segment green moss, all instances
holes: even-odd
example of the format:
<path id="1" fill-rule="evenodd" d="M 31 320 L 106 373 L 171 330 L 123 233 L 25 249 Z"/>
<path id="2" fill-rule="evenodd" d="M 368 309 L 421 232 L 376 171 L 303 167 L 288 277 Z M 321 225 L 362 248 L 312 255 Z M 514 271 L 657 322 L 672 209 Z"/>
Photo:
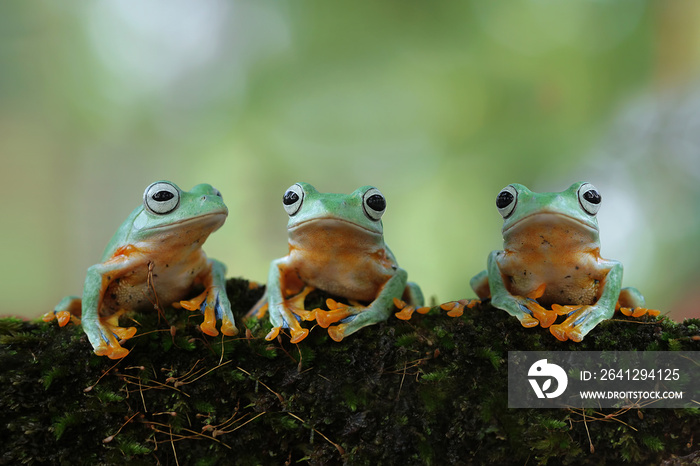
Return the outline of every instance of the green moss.
<path id="1" fill-rule="evenodd" d="M 78 411 L 67 411 L 62 415 L 55 419 L 52 425 L 53 432 L 56 440 L 60 440 L 67 428 L 78 425 L 83 421 L 83 416 L 82 412 Z"/>
<path id="2" fill-rule="evenodd" d="M 0 320 L 0 336 L 10 335 L 21 330 L 25 323 L 26 322 L 21 319 L 13 317 L 6 317 L 1 319 Z"/>
<path id="3" fill-rule="evenodd" d="M 449 376 L 450 370 L 449 368 L 441 368 L 441 369 L 431 372 L 423 374 L 420 378 L 420 382 L 438 382 L 444 379 Z"/>
<path id="4" fill-rule="evenodd" d="M 0 318 L 0 351 L 0 437 L 4 440 L 0 463 L 15 464 L 229 464 L 443 464 L 597 464 L 604 463 L 657 464 L 673 455 L 687 456 L 697 449 L 693 435 L 700 430 L 700 409 L 647 409 L 618 413 L 613 410 L 587 410 L 585 426 L 581 411 L 507 409 L 505 358 L 509 350 L 602 350 L 611 349 L 700 350 L 700 342 L 693 339 L 700 328 L 700 321 L 692 319 L 680 324 L 664 319 L 621 319 L 598 326 L 580 344 L 556 341 L 546 328 L 524 329 L 517 320 L 484 304 L 451 319 L 438 309 L 405 322 L 395 319 L 367 328 L 337 343 L 329 339 L 326 330 L 316 326 L 300 345 L 290 344 L 287 337 L 268 342 L 264 338 L 271 326 L 267 320 L 239 323 L 240 336 L 211 338 L 198 331 L 201 315 L 167 307 L 162 318 L 155 312 L 137 316 L 139 333 L 124 345 L 132 352 L 120 362 L 95 356 L 80 328 Z M 227 287 L 238 319 L 259 299 L 263 289 L 251 289 L 245 280 L 230 280 Z M 322 305 L 326 296 L 316 291 L 309 296 L 309 307 Z"/>
<path id="5" fill-rule="evenodd" d="M 122 436 L 117 438 L 117 447 L 122 454 L 128 459 L 133 457 L 138 456 L 146 455 L 152 451 L 152 448 L 141 444 L 133 439 L 127 438 Z"/>
<path id="6" fill-rule="evenodd" d="M 42 378 L 42 383 L 45 389 L 47 389 L 50 387 L 54 380 L 62 377 L 66 375 L 66 371 L 64 367 L 60 366 L 56 366 L 50 368 L 48 372 Z"/>

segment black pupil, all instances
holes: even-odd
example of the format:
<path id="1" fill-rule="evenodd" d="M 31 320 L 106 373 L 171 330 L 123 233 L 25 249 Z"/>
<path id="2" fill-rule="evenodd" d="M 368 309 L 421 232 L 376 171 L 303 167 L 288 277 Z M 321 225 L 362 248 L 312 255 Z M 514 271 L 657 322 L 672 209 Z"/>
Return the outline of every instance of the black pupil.
<path id="1" fill-rule="evenodd" d="M 172 192 L 163 190 L 163 191 L 156 192 L 156 193 L 152 195 L 152 199 L 158 202 L 164 202 L 170 200 L 175 196 Z"/>
<path id="2" fill-rule="evenodd" d="M 588 190 L 583 194 L 583 198 L 590 203 L 595 204 L 600 204 L 602 200 L 602 199 L 599 193 L 595 190 Z"/>
<path id="3" fill-rule="evenodd" d="M 283 204 L 288 206 L 293 204 L 297 202 L 299 198 L 298 194 L 292 191 L 287 191 L 283 197 Z"/>
<path id="4" fill-rule="evenodd" d="M 378 194 L 374 194 L 366 200 L 366 204 L 371 208 L 376 211 L 383 211 L 386 207 L 386 202 L 383 196 Z"/>
<path id="5" fill-rule="evenodd" d="M 511 192 L 507 191 L 503 191 L 498 194 L 496 201 L 496 204 L 497 208 L 502 209 L 506 207 L 513 202 L 514 198 L 513 194 Z"/>

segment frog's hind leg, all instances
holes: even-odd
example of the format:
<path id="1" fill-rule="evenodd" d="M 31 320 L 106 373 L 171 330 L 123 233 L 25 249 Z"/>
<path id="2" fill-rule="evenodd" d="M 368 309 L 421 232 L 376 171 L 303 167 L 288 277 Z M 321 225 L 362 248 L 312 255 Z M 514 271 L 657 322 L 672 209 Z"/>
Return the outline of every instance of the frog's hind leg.
<path id="1" fill-rule="evenodd" d="M 616 308 L 616 310 L 619 309 L 621 313 L 627 316 L 638 317 L 642 316 L 646 314 L 652 316 L 658 316 L 661 311 L 645 308 L 645 301 L 641 293 L 636 288 L 630 287 L 621 289 Z"/>
<path id="2" fill-rule="evenodd" d="M 465 299 L 447 302 L 440 305 L 440 309 L 447 311 L 447 315 L 451 317 L 458 317 L 462 316 L 465 308 L 471 309 L 482 302 L 484 300 L 490 298 L 490 292 L 488 274 L 486 269 L 473 277 L 470 281 L 470 285 L 471 287 L 477 295 L 479 299 Z"/>
<path id="3" fill-rule="evenodd" d="M 42 321 L 49 322 L 56 318 L 60 327 L 64 327 L 69 321 L 76 325 L 80 325 L 80 318 L 82 311 L 82 298 L 75 296 L 68 296 L 63 298 L 53 311 L 47 313 L 42 317 Z"/>
<path id="4" fill-rule="evenodd" d="M 418 285 L 412 282 L 408 282 L 403 294 L 402 299 L 394 298 L 393 300 L 394 306 L 401 310 L 394 315 L 401 320 L 409 320 L 411 317 L 414 311 L 420 314 L 425 314 L 430 311 L 431 307 L 424 307 L 424 298 L 421 290 Z"/>
<path id="5" fill-rule="evenodd" d="M 350 315 L 340 321 L 338 325 L 328 327 L 328 335 L 335 341 L 340 341 L 345 337 L 367 326 L 371 325 L 387 320 L 393 310 L 396 303 L 394 299 L 399 296 L 403 296 L 406 291 L 407 283 L 407 274 L 405 270 L 399 268 L 393 276 L 381 287 L 375 300 L 366 307 L 360 306 L 352 306 L 346 311 Z M 422 294 L 419 296 L 415 291 L 415 287 L 413 292 L 409 291 L 409 296 L 412 292 L 417 305 L 422 305 Z"/>

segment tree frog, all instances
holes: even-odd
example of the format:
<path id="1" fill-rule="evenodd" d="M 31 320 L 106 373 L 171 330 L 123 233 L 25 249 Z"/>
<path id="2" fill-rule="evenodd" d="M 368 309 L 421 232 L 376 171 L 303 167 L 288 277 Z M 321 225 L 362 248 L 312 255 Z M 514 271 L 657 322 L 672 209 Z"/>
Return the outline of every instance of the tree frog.
<path id="1" fill-rule="evenodd" d="M 216 320 L 221 319 L 221 333 L 231 336 L 238 333 L 225 288 L 225 266 L 220 262 L 206 257 L 201 247 L 210 234 L 222 226 L 229 212 L 218 190 L 207 184 L 199 184 L 186 193 L 170 181 L 157 181 L 146 188 L 143 197 L 143 204 L 136 208 L 119 228 L 108 244 L 99 263 L 88 268 L 82 297 L 68 296 L 61 301 L 54 311 L 46 314 L 43 319 L 48 322 L 56 316 L 61 327 L 71 320 L 78 322 L 81 315 L 83 328 L 96 354 L 119 360 L 130 352 L 121 346 L 117 339 L 129 339 L 136 333 L 136 328 L 119 328 L 118 319 L 124 312 L 157 308 L 162 303 L 176 303 L 189 310 L 200 310 L 205 316 L 200 330 L 211 336 L 217 336 Z M 198 287 L 205 289 L 200 295 L 190 300 L 185 300 Z"/>
<path id="2" fill-rule="evenodd" d="M 496 206 L 504 221 L 502 231 L 505 250 L 491 252 L 488 258 L 487 269 L 474 277 L 470 284 L 481 300 L 491 296 L 491 304 L 518 318 L 524 327 L 532 327 L 540 324 L 561 341 L 569 339 L 578 342 L 601 321 L 611 318 L 618 307 L 625 315 L 640 316 L 646 313 L 658 315 L 658 311 L 646 309 L 643 296 L 634 288 L 621 288 L 623 269 L 621 262 L 600 258 L 599 228 L 596 215 L 601 206 L 602 197 L 591 183 L 577 182 L 561 193 L 536 193 L 519 184 L 512 184 L 501 190 L 496 199 Z M 459 313 L 464 303 L 445 303 L 442 308 Z M 564 322 L 554 324 L 558 315 L 566 315 Z M 552 306 L 548 311 L 544 306 Z"/>
<path id="3" fill-rule="evenodd" d="M 268 308 L 273 329 L 265 338 L 273 340 L 282 328 L 288 328 L 291 334 L 291 342 L 296 343 L 304 339 L 310 331 L 300 325 L 301 321 L 316 321 L 322 328 L 327 328 L 331 339 L 338 341 L 364 327 L 386 320 L 393 309 L 395 301 L 406 307 L 421 306 L 423 302 L 422 293 L 416 284 L 407 282 L 407 272 L 399 267 L 392 253 L 384 242 L 382 218 L 386 208 L 386 199 L 376 187 L 362 186 L 350 194 L 321 193 L 308 183 L 296 183 L 285 192 L 282 200 L 284 209 L 288 215 L 288 232 L 289 254 L 271 262 L 265 295 L 249 314 L 261 317 Z M 350 301 L 350 305 L 330 299 L 326 303 L 330 311 L 315 309 L 311 311 L 304 309 L 305 296 L 316 288 Z"/>

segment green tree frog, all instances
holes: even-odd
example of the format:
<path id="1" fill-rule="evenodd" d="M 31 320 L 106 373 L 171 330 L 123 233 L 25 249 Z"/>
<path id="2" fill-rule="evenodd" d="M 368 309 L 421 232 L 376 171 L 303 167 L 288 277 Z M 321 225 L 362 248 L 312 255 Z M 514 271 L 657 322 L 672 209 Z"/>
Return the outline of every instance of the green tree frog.
<path id="1" fill-rule="evenodd" d="M 142 205 L 136 208 L 119 228 L 108 244 L 99 263 L 88 268 L 82 297 L 68 296 L 61 301 L 54 311 L 46 314 L 43 319 L 50 322 L 55 316 L 62 327 L 72 320 L 78 323 L 81 317 L 83 328 L 96 354 L 119 360 L 130 352 L 119 345 L 118 339 L 126 340 L 136 333 L 135 327 L 126 328 L 118 326 L 118 319 L 124 312 L 158 308 L 160 303 L 179 304 L 189 310 L 200 310 L 205 316 L 200 330 L 211 336 L 217 336 L 216 319 L 222 320 L 221 333 L 232 336 L 238 333 L 225 288 L 225 266 L 220 262 L 206 257 L 201 247 L 210 234 L 222 226 L 229 212 L 218 190 L 207 184 L 199 184 L 186 193 L 170 181 L 158 181 L 148 186 L 144 192 Z M 199 296 L 186 300 L 199 287 L 205 289 Z"/>
<path id="2" fill-rule="evenodd" d="M 518 318 L 524 327 L 541 326 L 548 329 L 557 339 L 579 341 L 600 322 L 612 317 L 617 308 L 626 315 L 640 316 L 646 313 L 658 315 L 658 311 L 646 309 L 643 296 L 634 288 L 621 288 L 623 269 L 621 262 L 600 258 L 599 228 L 596 216 L 603 198 L 591 183 L 577 182 L 561 193 L 536 193 L 519 184 L 512 184 L 501 190 L 496 199 L 496 206 L 504 221 L 502 231 L 505 249 L 489 254 L 486 270 L 472 278 L 470 284 L 481 300 L 491 297 L 491 304 Z M 464 301 L 443 304 L 442 308 L 450 311 L 451 315 L 459 315 L 464 306 Z M 563 322 L 554 324 L 559 315 L 567 316 Z"/>
<path id="3" fill-rule="evenodd" d="M 386 208 L 386 200 L 379 190 L 370 186 L 362 186 L 350 194 L 321 193 L 308 183 L 298 183 L 291 186 L 283 195 L 283 206 L 288 215 L 288 234 L 289 254 L 271 262 L 265 295 L 248 314 L 262 317 L 267 309 L 274 329 L 265 337 L 269 340 L 275 339 L 282 328 L 288 328 L 291 334 L 291 342 L 296 343 L 308 336 L 309 330 L 301 326 L 301 321 L 316 321 L 322 328 L 327 328 L 331 339 L 338 341 L 364 327 L 386 320 L 394 308 L 395 302 L 407 307 L 421 306 L 424 300 L 417 284 L 407 282 L 407 272 L 398 266 L 393 254 L 384 242 L 382 218 Z M 350 305 L 327 299 L 328 311 L 317 309 L 309 311 L 304 308 L 305 297 L 316 288 L 335 296 L 349 300 Z"/>

